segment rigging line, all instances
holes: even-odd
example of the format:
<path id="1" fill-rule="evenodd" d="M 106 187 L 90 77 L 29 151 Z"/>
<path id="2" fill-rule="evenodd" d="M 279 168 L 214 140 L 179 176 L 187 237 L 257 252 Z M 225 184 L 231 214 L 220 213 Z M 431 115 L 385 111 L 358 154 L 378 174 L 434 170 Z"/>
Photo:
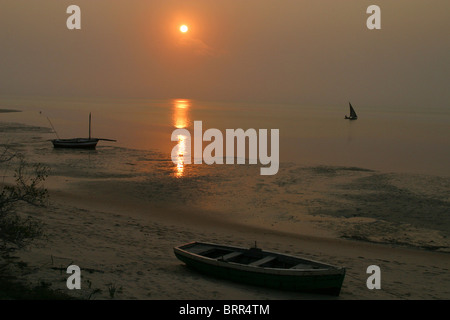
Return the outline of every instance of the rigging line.
<path id="1" fill-rule="evenodd" d="M 52 123 L 48 117 L 47 118 L 57 138 L 60 139 Z"/>

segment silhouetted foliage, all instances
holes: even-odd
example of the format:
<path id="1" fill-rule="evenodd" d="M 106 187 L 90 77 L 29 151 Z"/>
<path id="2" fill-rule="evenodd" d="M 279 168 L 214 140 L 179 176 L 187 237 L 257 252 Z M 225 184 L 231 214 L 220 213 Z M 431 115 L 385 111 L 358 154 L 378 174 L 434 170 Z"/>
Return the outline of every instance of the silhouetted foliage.
<path id="1" fill-rule="evenodd" d="M 35 206 L 44 206 L 48 198 L 48 191 L 42 185 L 48 174 L 48 168 L 41 164 L 31 164 L 27 163 L 22 155 L 11 152 L 6 146 L 0 156 L 0 167 L 5 168 L 13 163 L 16 167 L 13 177 L 15 181 L 8 183 L 4 181 L 0 186 L 0 255 L 4 257 L 13 251 L 24 247 L 30 243 L 35 238 L 42 236 L 42 223 L 35 219 L 30 217 L 24 217 L 17 212 L 21 203 L 25 203 Z"/>

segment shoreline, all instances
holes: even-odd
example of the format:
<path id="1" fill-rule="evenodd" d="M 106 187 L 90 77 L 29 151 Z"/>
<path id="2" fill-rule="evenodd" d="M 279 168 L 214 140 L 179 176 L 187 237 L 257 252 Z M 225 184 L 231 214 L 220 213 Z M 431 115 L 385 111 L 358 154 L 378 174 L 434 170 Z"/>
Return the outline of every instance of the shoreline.
<path id="1" fill-rule="evenodd" d="M 75 207 L 87 210 L 93 208 L 118 214 L 125 212 L 131 217 L 148 220 L 149 216 L 154 220 L 166 223 L 199 225 L 206 228 L 211 227 L 232 230 L 253 230 L 259 233 L 276 234 L 309 239 L 322 239 L 343 240 L 403 248 L 429 251 L 434 252 L 450 253 L 450 247 L 446 237 L 438 234 L 436 230 L 419 229 L 408 224 L 400 225 L 391 222 L 363 216 L 335 216 L 324 214 L 297 213 L 295 218 L 291 217 L 281 220 L 272 220 L 277 217 L 262 214 L 251 217 L 246 216 L 244 212 L 236 212 L 225 215 L 226 206 L 219 208 L 216 204 L 206 207 L 202 204 L 168 203 L 153 202 L 133 193 L 134 188 L 114 180 L 99 181 L 67 182 L 68 189 L 64 189 L 59 181 L 53 185 L 53 195 L 67 203 L 71 203 Z M 395 238 L 395 233 L 405 232 L 417 236 L 416 242 L 412 239 Z M 379 231 L 383 228 L 392 233 L 391 237 L 387 237 Z M 104 191 L 100 193 L 93 190 L 101 190 Z M 214 201 L 220 202 L 220 199 Z"/>
<path id="2" fill-rule="evenodd" d="M 259 299 L 334 299 L 327 296 L 302 294 L 242 285 L 207 277 L 186 268 L 173 254 L 173 247 L 196 240 L 250 247 L 256 240 L 260 248 L 301 256 L 348 268 L 339 300 L 378 299 L 449 299 L 450 290 L 444 283 L 450 283 L 450 254 L 400 245 L 399 239 L 407 240 L 406 244 L 422 243 L 448 243 L 447 238 L 438 234 L 439 228 L 446 228 L 437 211 L 430 217 L 420 215 L 421 210 L 430 211 L 435 208 L 445 213 L 448 182 L 446 178 L 414 175 L 388 174 L 362 168 L 321 166 L 311 167 L 285 166 L 280 175 L 264 179 L 254 174 L 252 167 L 236 167 L 234 174 L 245 178 L 246 184 L 230 178 L 229 171 L 218 168 L 207 172 L 186 170 L 183 180 L 174 178 L 171 163 L 158 160 L 157 155 L 113 147 L 100 148 L 95 152 L 55 152 L 48 158 L 49 144 L 40 136 L 49 130 L 14 125 L 13 130 L 22 134 L 16 146 L 33 162 L 48 162 L 53 171 L 44 185 L 50 190 L 50 206 L 44 209 L 24 208 L 22 213 L 37 218 L 45 224 L 48 236 L 47 241 L 38 241 L 34 247 L 16 254 L 26 267 L 10 270 L 16 276 L 33 287 L 42 280 L 54 289 L 81 299 Z M 66 275 L 62 268 L 70 264 L 78 264 L 83 272 L 82 290 L 70 291 L 65 287 Z M 379 265 L 382 272 L 382 290 L 369 290 L 366 286 L 368 265 Z M 437 230 L 419 228 L 402 221 L 409 212 L 415 213 L 407 219 L 433 219 L 426 223 Z M 354 240 L 342 238 L 343 232 Z M 29 144 L 27 134 L 35 139 Z M 385 200 L 388 194 L 395 202 Z"/>
<path id="3" fill-rule="evenodd" d="M 22 112 L 21 110 L 9 109 L 4 109 L 0 108 L 0 113 L 5 113 L 18 112 Z"/>

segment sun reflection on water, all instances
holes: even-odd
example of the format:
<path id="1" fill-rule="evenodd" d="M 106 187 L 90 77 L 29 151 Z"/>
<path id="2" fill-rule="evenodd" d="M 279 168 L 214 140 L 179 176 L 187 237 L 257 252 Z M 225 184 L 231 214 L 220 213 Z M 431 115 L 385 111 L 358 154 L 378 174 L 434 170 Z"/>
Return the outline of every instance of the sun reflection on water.
<path id="1" fill-rule="evenodd" d="M 190 101 L 188 100 L 174 100 L 173 116 L 174 126 L 177 128 L 185 128 L 189 126 L 189 118 L 188 114 L 190 106 Z"/>
<path id="2" fill-rule="evenodd" d="M 190 101 L 186 99 L 177 99 L 173 101 L 173 124 L 175 128 L 180 129 L 188 127 L 190 123 L 189 116 L 189 109 L 191 105 Z M 185 169 L 184 156 L 190 156 L 189 151 L 186 147 L 186 141 L 188 137 L 184 135 L 178 135 L 178 157 L 176 165 L 175 174 L 176 177 L 179 178 L 183 177 L 185 173 Z"/>

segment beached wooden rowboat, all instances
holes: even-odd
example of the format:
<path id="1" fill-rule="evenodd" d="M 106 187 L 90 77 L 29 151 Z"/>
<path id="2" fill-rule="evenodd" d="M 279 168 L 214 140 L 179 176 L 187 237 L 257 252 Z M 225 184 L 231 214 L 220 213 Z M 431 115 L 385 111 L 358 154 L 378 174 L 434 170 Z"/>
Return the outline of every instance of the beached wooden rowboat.
<path id="1" fill-rule="evenodd" d="M 331 265 L 299 257 L 266 251 L 259 248 L 244 248 L 200 242 L 192 242 L 173 248 L 176 257 L 190 267 L 206 274 L 244 283 L 249 284 L 295 291 L 333 295 L 339 296 L 345 275 L 345 268 Z"/>

